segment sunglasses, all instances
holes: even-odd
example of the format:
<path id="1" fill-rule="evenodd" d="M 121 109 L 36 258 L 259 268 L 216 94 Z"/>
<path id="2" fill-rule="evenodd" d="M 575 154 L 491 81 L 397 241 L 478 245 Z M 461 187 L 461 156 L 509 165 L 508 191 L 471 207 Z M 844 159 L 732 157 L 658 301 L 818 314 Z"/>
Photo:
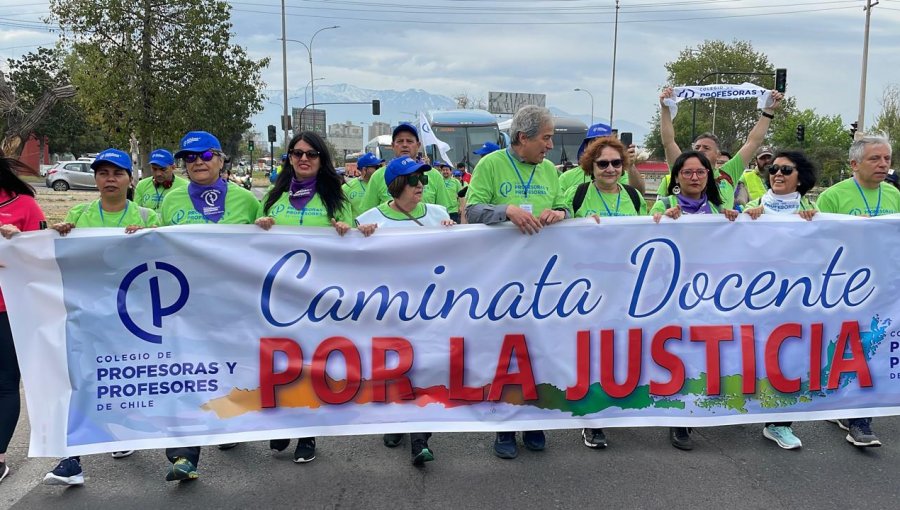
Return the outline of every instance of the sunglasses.
<path id="1" fill-rule="evenodd" d="M 217 154 L 215 151 L 208 150 L 201 153 L 189 153 L 183 156 L 183 160 L 187 163 L 191 163 L 195 162 L 198 158 L 205 162 L 211 161 Z"/>
<path id="2" fill-rule="evenodd" d="M 784 176 L 788 176 L 792 174 L 796 168 L 795 166 L 785 165 L 769 165 L 767 168 L 769 175 L 775 175 L 780 171 Z"/>
<path id="3" fill-rule="evenodd" d="M 307 159 L 312 160 L 318 159 L 320 157 L 320 153 L 318 151 L 314 150 L 305 151 L 297 149 L 293 149 L 288 152 L 288 154 L 298 160 L 302 159 L 303 156 L 306 155 Z"/>
<path id="4" fill-rule="evenodd" d="M 421 182 L 422 186 L 427 185 L 428 181 L 428 175 L 415 173 L 407 176 L 407 185 L 412 187 L 416 187 Z"/>
<path id="5" fill-rule="evenodd" d="M 622 159 L 615 159 L 613 160 L 598 160 L 594 162 L 601 170 L 608 168 L 611 164 L 614 168 L 618 168 L 622 167 L 623 161 Z"/>
<path id="6" fill-rule="evenodd" d="M 695 175 L 698 177 L 702 177 L 707 176 L 708 170 L 704 168 L 702 169 L 692 170 L 688 169 L 684 169 L 680 170 L 680 174 L 682 177 L 689 178 Z"/>

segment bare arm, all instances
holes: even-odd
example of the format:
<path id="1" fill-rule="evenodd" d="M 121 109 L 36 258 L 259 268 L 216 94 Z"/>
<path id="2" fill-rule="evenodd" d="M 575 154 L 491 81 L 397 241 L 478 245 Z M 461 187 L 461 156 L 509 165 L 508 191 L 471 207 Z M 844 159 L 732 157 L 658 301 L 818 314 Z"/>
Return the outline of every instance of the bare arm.
<path id="1" fill-rule="evenodd" d="M 676 159 L 681 154 L 681 150 L 675 140 L 675 134 L 674 127 L 670 112 L 669 107 L 663 103 L 663 99 L 674 98 L 674 90 L 670 87 L 666 87 L 660 95 L 660 135 L 665 153 L 666 161 L 669 166 L 673 166 Z"/>
<path id="2" fill-rule="evenodd" d="M 746 143 L 742 146 L 738 152 L 745 164 L 753 159 L 756 151 L 762 145 L 771 122 L 771 119 L 761 114 L 757 123 L 749 134 Z M 765 114 L 774 115 L 775 109 L 779 106 L 781 101 L 785 96 L 779 92 L 772 90 L 772 95 L 773 103 L 771 107 L 762 110 Z"/>
<path id="3" fill-rule="evenodd" d="M 633 187 L 642 195 L 645 193 L 645 183 L 643 177 L 637 169 L 635 162 L 635 145 L 633 144 L 628 147 L 628 153 L 630 154 L 631 164 L 626 170 L 628 177 L 628 184 Z"/>

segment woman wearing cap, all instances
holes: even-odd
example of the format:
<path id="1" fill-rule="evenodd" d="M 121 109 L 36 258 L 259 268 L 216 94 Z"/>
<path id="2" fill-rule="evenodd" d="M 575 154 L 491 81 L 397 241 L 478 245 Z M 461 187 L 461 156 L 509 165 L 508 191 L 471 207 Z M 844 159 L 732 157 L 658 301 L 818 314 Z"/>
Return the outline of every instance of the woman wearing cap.
<path id="1" fill-rule="evenodd" d="M 160 210 L 163 199 L 173 190 L 187 186 L 188 180 L 175 175 L 175 160 L 173 155 L 165 149 L 157 149 L 150 153 L 149 163 L 151 170 L 151 176 L 143 179 L 136 186 L 134 195 L 136 203 L 141 206 L 150 208 L 157 212 Z"/>
<path id="2" fill-rule="evenodd" d="M 44 215 L 34 198 L 35 192 L 31 186 L 18 177 L 16 170 L 37 175 L 36 172 L 17 160 L 5 157 L 0 152 L 0 219 L 0 235 L 9 240 L 19 232 L 39 230 L 46 225 Z M 20 413 L 20 374 L 5 301 L 0 291 L 0 482 L 10 473 L 6 461 L 6 452 L 14 432 Z"/>
<path id="3" fill-rule="evenodd" d="M 655 222 L 659 223 L 663 215 L 677 220 L 682 214 L 724 214 L 729 221 L 734 221 L 738 215 L 737 211 L 724 208 L 717 184 L 711 177 L 713 170 L 709 161 L 704 154 L 698 151 L 687 151 L 679 155 L 672 167 L 667 196 L 656 201 L 650 212 Z"/>
<path id="4" fill-rule="evenodd" d="M 568 189 L 566 201 L 572 208 L 575 217 L 603 217 L 648 215 L 647 205 L 639 191 L 629 185 L 619 183 L 625 169 L 631 165 L 631 154 L 616 137 L 600 137 L 592 141 L 584 152 L 579 162 L 584 174 L 593 180 Z"/>
<path id="5" fill-rule="evenodd" d="M 393 159 L 385 168 L 384 175 L 385 182 L 392 199 L 365 212 L 356 219 L 360 231 L 366 236 L 370 236 L 378 227 L 385 228 L 428 226 L 450 226 L 455 224 L 443 206 L 422 202 L 423 191 L 429 180 L 430 166 L 406 156 Z M 428 444 L 431 433 L 410 433 L 412 462 L 415 466 L 421 466 L 434 459 L 433 453 Z M 402 434 L 385 434 L 382 439 L 386 447 L 397 447 L 402 440 Z"/>
<path id="6" fill-rule="evenodd" d="M 357 170 L 359 174 L 356 178 L 350 179 L 342 188 L 344 192 L 351 204 L 354 218 L 363 212 L 362 206 L 362 202 L 372 176 L 381 166 L 385 161 L 370 153 L 366 153 L 357 159 Z"/>
<path id="7" fill-rule="evenodd" d="M 104 151 L 91 163 L 97 187 L 100 191 L 100 198 L 94 201 L 77 205 L 68 212 L 64 221 L 50 227 L 65 237 L 73 228 L 124 228 L 125 233 L 133 233 L 143 228 L 160 226 L 156 211 L 143 207 L 127 199 L 132 173 L 132 164 L 130 155 L 120 150 L 110 148 Z M 79 455 L 61 460 L 53 470 L 45 475 L 43 483 L 49 485 L 81 485 L 85 482 Z M 134 450 L 113 452 L 113 458 L 123 458 L 132 454 Z"/>

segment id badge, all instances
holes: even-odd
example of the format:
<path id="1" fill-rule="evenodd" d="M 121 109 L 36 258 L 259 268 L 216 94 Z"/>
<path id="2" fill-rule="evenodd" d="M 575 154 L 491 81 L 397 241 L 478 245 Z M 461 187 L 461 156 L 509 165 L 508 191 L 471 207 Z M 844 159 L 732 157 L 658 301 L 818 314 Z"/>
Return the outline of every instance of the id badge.
<path id="1" fill-rule="evenodd" d="M 526 203 L 518 205 L 520 208 L 530 214 L 533 214 L 533 208 L 532 204 Z"/>

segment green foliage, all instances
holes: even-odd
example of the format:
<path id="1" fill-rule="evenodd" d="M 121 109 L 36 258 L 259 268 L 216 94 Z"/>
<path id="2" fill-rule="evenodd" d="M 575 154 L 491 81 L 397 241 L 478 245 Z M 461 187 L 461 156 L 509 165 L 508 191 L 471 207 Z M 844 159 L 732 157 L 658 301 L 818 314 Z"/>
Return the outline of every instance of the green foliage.
<path id="1" fill-rule="evenodd" d="M 261 69 L 268 65 L 268 58 L 257 61 L 250 59 L 243 48 L 231 44 L 230 6 L 225 2 L 217 0 L 188 0 L 176 3 L 157 0 L 51 0 L 51 18 L 64 29 L 64 41 L 71 44 L 72 52 L 67 62 L 73 82 L 79 89 L 79 98 L 92 120 L 102 126 L 115 145 L 125 147 L 136 140 L 144 161 L 151 147 L 175 147 L 184 133 L 190 130 L 207 130 L 220 139 L 226 152 L 235 153 L 243 132 L 249 127 L 249 117 L 261 109 L 263 83 L 260 77 Z"/>
<path id="2" fill-rule="evenodd" d="M 779 149 L 801 149 L 815 163 L 819 170 L 818 186 L 828 186 L 848 176 L 848 168 L 847 164 L 849 147 L 852 140 L 840 115 L 828 116 L 819 116 L 811 109 L 800 111 L 790 109 L 779 114 L 774 121 L 769 134 L 769 143 Z M 805 140 L 801 144 L 796 137 L 796 127 L 800 124 L 805 125 Z"/>
<path id="3" fill-rule="evenodd" d="M 900 157 L 900 126 L 900 86 L 894 84 L 885 88 L 882 100 L 882 110 L 876 118 L 875 123 L 870 131 L 874 133 L 882 133 L 888 136 L 892 143 L 892 153 L 895 159 Z M 900 168 L 895 162 L 893 167 L 896 169 Z"/>

